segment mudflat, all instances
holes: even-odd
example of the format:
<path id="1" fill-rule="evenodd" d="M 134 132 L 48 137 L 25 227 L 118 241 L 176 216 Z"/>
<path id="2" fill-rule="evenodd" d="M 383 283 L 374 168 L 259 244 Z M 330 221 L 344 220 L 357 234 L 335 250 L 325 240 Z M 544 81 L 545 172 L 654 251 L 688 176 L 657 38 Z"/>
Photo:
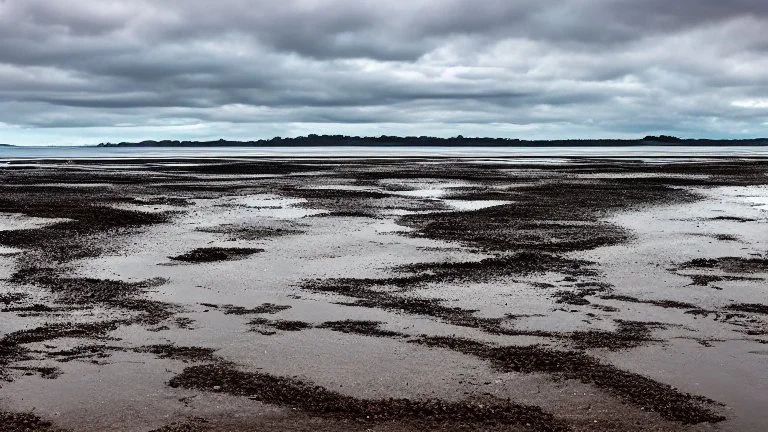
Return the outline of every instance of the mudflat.
<path id="1" fill-rule="evenodd" d="M 313 158 L 222 158 L 9 161 L 0 165 L 0 429 L 7 431 L 322 431 L 515 430 L 527 431 L 768 430 L 768 159 L 693 159 Z"/>

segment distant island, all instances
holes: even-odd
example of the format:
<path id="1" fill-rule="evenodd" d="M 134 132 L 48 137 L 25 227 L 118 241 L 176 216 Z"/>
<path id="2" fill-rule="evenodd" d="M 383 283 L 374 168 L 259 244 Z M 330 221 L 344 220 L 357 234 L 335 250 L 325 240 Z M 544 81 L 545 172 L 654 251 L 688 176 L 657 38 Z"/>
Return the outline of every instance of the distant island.
<path id="1" fill-rule="evenodd" d="M 524 140 L 509 138 L 475 138 L 459 136 L 450 138 L 443 138 L 423 136 L 410 136 L 406 137 L 392 136 L 367 137 L 336 135 L 319 135 L 311 134 L 307 136 L 288 138 L 279 137 L 249 141 L 232 141 L 223 139 L 212 141 L 149 140 L 138 142 L 100 143 L 97 147 L 323 147 L 346 146 L 371 147 L 422 146 L 459 147 L 595 147 L 620 146 L 768 146 L 768 138 L 738 139 L 729 140 L 719 139 L 687 139 L 664 135 L 656 136 L 647 136 L 641 139 L 577 139 L 555 140 Z"/>

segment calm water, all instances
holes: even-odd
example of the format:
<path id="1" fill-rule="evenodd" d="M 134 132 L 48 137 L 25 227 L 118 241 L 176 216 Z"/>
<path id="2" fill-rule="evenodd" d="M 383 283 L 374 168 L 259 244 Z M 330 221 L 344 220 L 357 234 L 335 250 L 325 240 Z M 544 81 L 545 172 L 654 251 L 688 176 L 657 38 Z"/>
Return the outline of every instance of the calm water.
<path id="1" fill-rule="evenodd" d="M 113 148 L 83 147 L 0 147 L 0 160 L 40 158 L 60 158 L 64 159 L 89 158 L 165 158 L 188 157 L 252 156 L 277 157 L 360 157 L 375 156 L 398 157 L 427 156 L 462 157 L 661 157 L 711 157 L 715 156 L 744 157 L 768 157 L 768 146 L 736 147 L 680 147 L 658 146 L 639 146 L 635 147 L 514 147 L 507 148 L 489 147 L 289 147 L 254 148 L 234 147 L 135 147 Z"/>

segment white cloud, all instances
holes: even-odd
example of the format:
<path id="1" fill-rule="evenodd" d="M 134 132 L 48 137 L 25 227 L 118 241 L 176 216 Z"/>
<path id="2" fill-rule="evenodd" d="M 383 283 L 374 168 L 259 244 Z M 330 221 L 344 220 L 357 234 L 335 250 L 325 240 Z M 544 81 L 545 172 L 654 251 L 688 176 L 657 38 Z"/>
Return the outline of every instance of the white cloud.
<path id="1" fill-rule="evenodd" d="M 734 101 L 730 104 L 735 107 L 753 109 L 764 109 L 768 108 L 768 98 L 763 99 L 743 99 Z"/>

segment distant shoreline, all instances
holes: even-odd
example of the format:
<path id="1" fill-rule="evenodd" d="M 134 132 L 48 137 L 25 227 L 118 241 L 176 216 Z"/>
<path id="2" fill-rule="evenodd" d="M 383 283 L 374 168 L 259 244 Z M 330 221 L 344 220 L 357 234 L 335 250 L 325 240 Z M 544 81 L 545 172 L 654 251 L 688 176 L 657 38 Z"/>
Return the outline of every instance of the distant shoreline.
<path id="1" fill-rule="evenodd" d="M 102 143 L 95 147 L 251 147 L 255 148 L 282 147 L 614 147 L 649 146 L 768 146 L 768 138 L 720 140 L 716 139 L 684 139 L 668 136 L 650 136 L 640 139 L 579 139 L 557 140 L 525 140 L 502 138 L 466 138 L 461 136 L 453 138 L 384 136 L 378 137 L 359 137 L 335 135 L 311 135 L 295 138 L 277 138 L 247 141 L 235 141 L 225 140 L 205 141 L 151 140 L 139 142 Z"/>
<path id="2" fill-rule="evenodd" d="M 26 145 L 0 144 L 0 148 L 63 148 L 67 147 L 86 148 L 217 148 L 224 147 L 247 148 L 320 148 L 351 147 L 386 148 L 416 148 L 433 147 L 456 148 L 550 148 L 559 147 L 578 148 L 601 147 L 746 147 L 768 147 L 768 138 L 728 139 L 700 139 L 680 138 L 669 136 L 649 136 L 639 139 L 573 139 L 551 140 L 525 140 L 509 138 L 476 138 L 464 137 L 442 138 L 421 136 L 417 137 L 384 136 L 376 137 L 367 137 L 332 135 L 311 135 L 291 138 L 277 138 L 244 141 L 226 140 L 222 139 L 209 141 L 167 140 L 148 140 L 137 142 L 128 142 L 74 145 Z"/>

